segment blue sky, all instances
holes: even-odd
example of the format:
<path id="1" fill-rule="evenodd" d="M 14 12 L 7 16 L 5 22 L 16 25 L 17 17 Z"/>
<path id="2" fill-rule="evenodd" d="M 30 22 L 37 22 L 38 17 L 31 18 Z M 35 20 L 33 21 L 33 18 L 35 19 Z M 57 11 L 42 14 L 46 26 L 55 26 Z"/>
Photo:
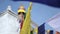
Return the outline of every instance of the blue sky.
<path id="1" fill-rule="evenodd" d="M 44 4 L 36 3 L 33 2 L 33 4 L 31 14 L 31 18 L 37 25 L 38 23 L 38 27 L 39 26 L 44 23 L 45 23 L 46 19 L 47 20 L 56 14 L 58 14 L 60 12 L 60 8 L 57 8 L 45 5 Z M 17 13 L 18 8 L 22 3 L 26 9 L 26 12 L 29 5 L 29 2 L 23 1 L 14 2 L 9 0 L 0 0 L 0 12 L 4 11 L 5 10 L 6 10 L 8 5 L 11 5 L 13 11 Z M 50 27 L 48 27 L 50 26 L 46 24 L 46 29 L 53 29 Z"/>

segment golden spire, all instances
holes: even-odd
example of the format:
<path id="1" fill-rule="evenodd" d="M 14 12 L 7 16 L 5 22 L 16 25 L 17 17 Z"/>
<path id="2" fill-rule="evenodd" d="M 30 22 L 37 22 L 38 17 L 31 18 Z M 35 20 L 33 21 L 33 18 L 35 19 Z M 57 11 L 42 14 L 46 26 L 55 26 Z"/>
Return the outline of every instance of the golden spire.
<path id="1" fill-rule="evenodd" d="M 25 9 L 23 5 L 21 5 L 18 9 L 18 13 L 23 12 L 25 13 Z"/>

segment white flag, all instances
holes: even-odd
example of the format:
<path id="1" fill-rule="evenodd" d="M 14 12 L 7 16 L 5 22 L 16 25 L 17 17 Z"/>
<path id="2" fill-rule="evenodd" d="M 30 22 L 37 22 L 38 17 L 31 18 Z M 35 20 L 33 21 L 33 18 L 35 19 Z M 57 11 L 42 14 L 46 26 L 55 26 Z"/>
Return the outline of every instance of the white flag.
<path id="1" fill-rule="evenodd" d="M 47 21 L 48 24 L 57 31 L 60 32 L 60 13 L 56 15 L 51 18 Z"/>

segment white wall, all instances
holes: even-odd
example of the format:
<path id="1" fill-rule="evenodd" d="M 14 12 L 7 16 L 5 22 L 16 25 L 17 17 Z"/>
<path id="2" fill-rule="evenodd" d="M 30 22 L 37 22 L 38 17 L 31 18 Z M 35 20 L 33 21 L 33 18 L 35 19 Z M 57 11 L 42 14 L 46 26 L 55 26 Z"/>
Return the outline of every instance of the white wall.
<path id="1" fill-rule="evenodd" d="M 0 18 L 0 34 L 18 34 L 19 32 L 18 33 L 19 23 L 17 22 L 17 18 L 7 13 L 8 14 L 6 14 L 1 17 Z"/>

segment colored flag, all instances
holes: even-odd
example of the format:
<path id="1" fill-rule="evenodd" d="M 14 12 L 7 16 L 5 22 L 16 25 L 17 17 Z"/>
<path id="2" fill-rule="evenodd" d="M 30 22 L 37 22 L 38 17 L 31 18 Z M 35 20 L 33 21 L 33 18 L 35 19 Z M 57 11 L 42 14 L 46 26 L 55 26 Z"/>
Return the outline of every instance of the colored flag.
<path id="1" fill-rule="evenodd" d="M 47 30 L 47 34 L 53 34 L 53 30 Z"/>
<path id="2" fill-rule="evenodd" d="M 33 34 L 33 30 L 32 31 L 31 29 L 30 34 Z"/>
<path id="3" fill-rule="evenodd" d="M 30 26 L 31 21 L 30 16 L 30 12 L 32 7 L 32 3 L 31 2 L 29 8 L 28 6 L 28 11 L 26 15 L 26 17 L 21 30 L 20 34 L 30 34 L 30 29 L 31 31 Z"/>
<path id="4" fill-rule="evenodd" d="M 50 6 L 56 7 L 60 8 L 60 0 L 12 0 L 15 1 L 28 1 L 35 2 L 43 4 Z"/>
<path id="5" fill-rule="evenodd" d="M 49 34 L 53 34 L 53 30 L 50 30 Z"/>
<path id="6" fill-rule="evenodd" d="M 34 30 L 35 33 L 38 34 L 38 28 L 37 26 Z"/>
<path id="7" fill-rule="evenodd" d="M 38 27 L 38 34 L 45 34 L 45 23 L 42 24 L 42 25 Z"/>
<path id="8" fill-rule="evenodd" d="M 56 31 L 56 34 L 60 34 L 60 32 Z"/>
<path id="9" fill-rule="evenodd" d="M 31 26 L 30 34 L 34 34 L 34 28 Z"/>
<path id="10" fill-rule="evenodd" d="M 57 31 L 60 32 L 60 13 L 56 15 L 49 19 L 46 23 L 48 24 Z"/>

